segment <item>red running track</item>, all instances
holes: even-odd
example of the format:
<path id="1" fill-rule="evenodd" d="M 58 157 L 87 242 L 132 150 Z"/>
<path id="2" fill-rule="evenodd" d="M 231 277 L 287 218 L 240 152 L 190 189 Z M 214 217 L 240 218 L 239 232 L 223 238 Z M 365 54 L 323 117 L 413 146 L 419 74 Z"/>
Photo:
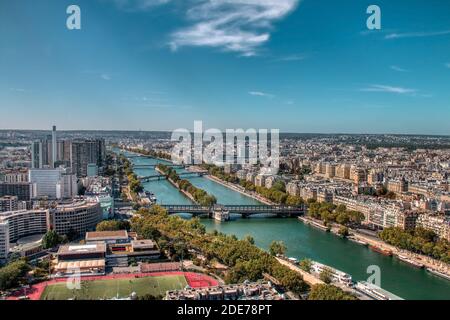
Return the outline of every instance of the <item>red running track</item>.
<path id="1" fill-rule="evenodd" d="M 138 278 L 156 276 L 185 275 L 184 276 L 189 286 L 195 288 L 216 286 L 219 284 L 217 280 L 207 275 L 189 272 L 173 271 L 167 272 L 138 273 L 128 274 L 113 274 L 101 276 L 90 276 L 82 277 L 82 281 L 106 280 L 113 279 L 117 279 Z M 26 294 L 30 300 L 39 300 L 46 286 L 53 284 L 67 281 L 67 278 L 59 278 L 33 285 L 31 288 L 25 290 L 21 289 L 13 293 L 14 294 L 6 299 L 11 300 L 16 300 L 20 297 Z"/>

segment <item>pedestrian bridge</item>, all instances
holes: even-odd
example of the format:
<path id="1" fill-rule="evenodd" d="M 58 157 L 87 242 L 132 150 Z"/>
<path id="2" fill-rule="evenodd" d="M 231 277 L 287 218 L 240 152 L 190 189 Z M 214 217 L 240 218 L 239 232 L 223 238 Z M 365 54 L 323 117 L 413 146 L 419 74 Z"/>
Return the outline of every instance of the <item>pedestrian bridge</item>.
<path id="1" fill-rule="evenodd" d="M 275 214 L 279 216 L 284 216 L 289 217 L 303 215 L 305 212 L 305 206 L 268 205 L 216 205 L 212 206 L 190 205 L 162 205 L 160 206 L 167 210 L 169 214 L 184 213 L 189 213 L 195 216 L 203 215 L 207 215 L 211 216 L 215 211 L 226 211 L 232 214 L 240 214 L 244 217 L 261 214 Z"/>

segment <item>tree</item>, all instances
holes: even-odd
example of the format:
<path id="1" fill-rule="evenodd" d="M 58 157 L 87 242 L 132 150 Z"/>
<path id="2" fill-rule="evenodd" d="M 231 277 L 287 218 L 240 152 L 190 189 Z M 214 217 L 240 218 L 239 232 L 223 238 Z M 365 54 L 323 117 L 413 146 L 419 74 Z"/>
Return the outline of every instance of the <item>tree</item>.
<path id="1" fill-rule="evenodd" d="M 332 272 L 330 268 L 326 267 L 324 267 L 321 272 L 319 276 L 320 280 L 321 280 L 327 284 L 330 284 L 332 280 Z"/>
<path id="2" fill-rule="evenodd" d="M 247 235 L 244 237 L 244 241 L 246 241 L 251 244 L 254 245 L 255 243 L 255 241 L 253 237 L 249 235 Z"/>
<path id="3" fill-rule="evenodd" d="M 55 247 L 61 243 L 62 243 L 63 239 L 61 236 L 59 236 L 55 230 L 49 230 L 44 236 L 42 240 L 42 243 L 43 249 L 49 249 Z"/>
<path id="4" fill-rule="evenodd" d="M 21 259 L 16 261 L 15 261 L 8 264 L 2 268 L 0 268 L 0 290 L 5 290 L 13 288 L 17 286 L 21 281 L 26 274 L 31 268 L 25 260 Z"/>
<path id="5" fill-rule="evenodd" d="M 346 237 L 349 235 L 349 231 L 348 227 L 344 226 L 340 226 L 339 231 L 338 229 L 338 234 L 345 238 Z"/>
<path id="6" fill-rule="evenodd" d="M 270 245 L 269 251 L 272 256 L 280 255 L 284 255 L 287 249 L 283 241 L 272 241 L 272 243 Z"/>
<path id="7" fill-rule="evenodd" d="M 354 296 L 346 293 L 341 289 L 332 285 L 326 284 L 318 284 L 313 286 L 311 290 L 309 295 L 308 300 L 356 300 L 358 299 Z"/>
<path id="8" fill-rule="evenodd" d="M 125 220 L 104 220 L 97 224 L 96 229 L 96 231 L 111 231 L 126 230 L 130 230 L 131 227 L 129 221 Z"/>
<path id="9" fill-rule="evenodd" d="M 299 264 L 300 268 L 305 271 L 309 273 L 310 273 L 312 266 L 312 261 L 310 259 L 304 258 L 306 259 L 301 260 Z"/>

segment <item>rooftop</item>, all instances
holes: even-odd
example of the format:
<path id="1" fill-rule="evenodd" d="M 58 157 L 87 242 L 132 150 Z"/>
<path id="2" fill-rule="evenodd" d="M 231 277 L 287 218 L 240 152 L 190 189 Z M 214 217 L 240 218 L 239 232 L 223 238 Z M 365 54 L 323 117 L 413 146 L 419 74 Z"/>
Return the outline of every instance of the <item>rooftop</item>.
<path id="1" fill-rule="evenodd" d="M 105 253 L 106 251 L 106 245 L 103 243 L 94 243 L 96 244 L 82 245 L 66 245 L 60 246 L 58 252 L 58 256 L 63 255 L 79 254 L 90 253 Z"/>
<path id="2" fill-rule="evenodd" d="M 85 238 L 86 241 L 110 240 L 121 239 L 128 239 L 128 232 L 125 230 L 120 230 L 116 231 L 105 231 L 87 232 Z"/>

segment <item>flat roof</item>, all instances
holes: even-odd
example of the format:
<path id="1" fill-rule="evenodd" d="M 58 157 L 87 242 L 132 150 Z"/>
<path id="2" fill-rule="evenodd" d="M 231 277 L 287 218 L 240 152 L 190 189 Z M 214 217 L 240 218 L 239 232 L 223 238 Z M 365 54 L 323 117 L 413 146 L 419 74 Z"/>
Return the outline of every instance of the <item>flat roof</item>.
<path id="1" fill-rule="evenodd" d="M 96 244 L 82 245 L 66 245 L 60 246 L 57 254 L 60 255 L 80 254 L 89 253 L 105 253 L 106 251 L 106 245 L 103 243 L 94 243 Z"/>
<path id="2" fill-rule="evenodd" d="M 153 240 L 147 239 L 143 240 L 132 240 L 131 243 L 133 248 L 146 248 L 150 247 L 152 248 L 156 246 L 156 244 Z"/>
<path id="3" fill-rule="evenodd" d="M 100 239 L 106 239 L 110 240 L 117 239 L 128 239 L 128 232 L 125 230 L 119 230 L 117 231 L 103 231 L 87 232 L 85 238 L 88 241 L 94 241 Z"/>

